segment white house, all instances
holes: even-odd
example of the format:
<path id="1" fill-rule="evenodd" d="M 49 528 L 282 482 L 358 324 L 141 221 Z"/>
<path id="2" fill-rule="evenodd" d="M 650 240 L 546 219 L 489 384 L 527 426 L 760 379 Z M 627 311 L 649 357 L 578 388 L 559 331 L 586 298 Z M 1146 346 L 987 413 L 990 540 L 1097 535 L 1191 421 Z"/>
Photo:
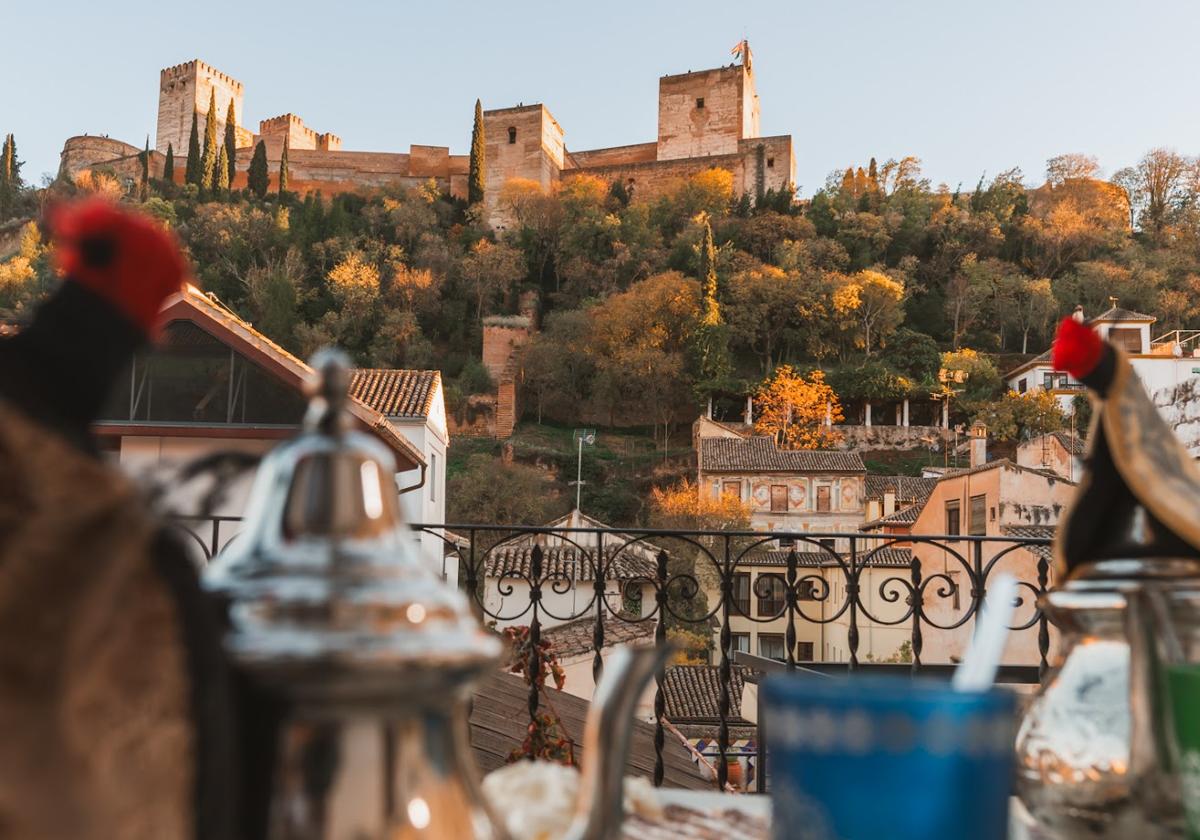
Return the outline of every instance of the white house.
<path id="1" fill-rule="evenodd" d="M 213 296 L 190 285 L 164 303 L 162 333 L 152 349 L 136 357 L 93 428 L 103 454 L 143 480 L 159 478 L 174 488 L 166 503 L 174 512 L 185 515 L 180 521 L 200 557 L 220 549 L 238 534 L 252 476 L 249 472 L 231 482 L 207 515 L 219 519 L 186 519 L 187 514 L 197 513 L 208 486 L 201 480 L 181 486 L 173 479 L 180 466 L 218 452 L 238 452 L 258 457 L 297 432 L 307 403 L 301 390 L 312 369 L 236 315 Z M 424 513 L 432 489 L 435 505 L 444 491 L 446 432 L 438 372 L 374 371 L 358 382 L 390 381 L 412 400 L 386 399 L 368 388 L 373 400 L 395 415 L 389 416 L 353 393 L 347 407 L 357 427 L 378 437 L 396 455 L 396 484 L 407 517 L 413 509 Z M 441 546 L 429 558 L 440 569 Z"/>
<path id="2" fill-rule="evenodd" d="M 1200 457 L 1200 355 L 1200 330 L 1176 330 L 1155 337 L 1152 328 L 1156 318 L 1114 306 L 1087 322 L 1104 338 L 1125 350 L 1136 373 L 1162 413 L 1194 456 Z M 1063 410 L 1071 414 L 1074 397 L 1086 392 L 1084 386 L 1065 372 L 1055 370 L 1051 362 L 1051 352 L 1047 351 L 1012 370 L 1005 377 L 1008 387 L 1019 394 L 1047 390 L 1054 394 Z"/>

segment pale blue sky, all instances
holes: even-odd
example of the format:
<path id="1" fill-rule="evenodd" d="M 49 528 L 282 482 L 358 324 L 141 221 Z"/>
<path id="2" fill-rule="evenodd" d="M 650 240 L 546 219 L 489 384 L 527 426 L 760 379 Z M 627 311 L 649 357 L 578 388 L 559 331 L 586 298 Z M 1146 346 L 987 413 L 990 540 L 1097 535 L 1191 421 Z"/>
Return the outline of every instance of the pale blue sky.
<path id="1" fill-rule="evenodd" d="M 454 153 L 466 153 L 475 97 L 489 108 L 544 101 L 564 128 L 568 148 L 586 149 L 655 139 L 657 76 L 728 63 L 730 47 L 745 35 L 753 47 L 764 134 L 793 134 L 801 194 L 810 195 L 830 171 L 869 159 L 917 154 L 931 180 L 972 187 L 978 178 L 1016 165 L 1039 178 L 1046 158 L 1069 150 L 1095 154 L 1107 173 L 1134 161 L 1148 148 L 1164 144 L 1189 155 L 1200 150 L 1198 2 L 1075 0 L 918 0 L 607 2 L 412 3 L 357 0 L 299 2 L 96 3 L 92 0 L 5 0 L 0 77 L 0 133 L 15 132 L 28 181 L 55 170 L 63 139 L 77 133 L 107 134 L 140 145 L 154 130 L 159 68 L 198 57 L 244 82 L 247 123 L 292 110 L 316 130 L 338 133 L 347 149 L 406 150 L 410 143 L 449 145 Z"/>

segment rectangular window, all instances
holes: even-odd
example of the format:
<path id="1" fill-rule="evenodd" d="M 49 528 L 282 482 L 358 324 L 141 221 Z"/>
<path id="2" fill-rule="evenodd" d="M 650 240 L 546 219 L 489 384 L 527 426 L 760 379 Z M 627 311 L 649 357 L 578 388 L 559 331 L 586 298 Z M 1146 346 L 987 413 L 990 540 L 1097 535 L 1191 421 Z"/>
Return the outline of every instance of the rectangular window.
<path id="1" fill-rule="evenodd" d="M 437 478 L 437 453 L 435 452 L 430 454 L 430 475 L 429 479 L 430 489 L 430 502 L 436 502 Z"/>
<path id="2" fill-rule="evenodd" d="M 1018 392 L 1023 394 L 1027 392 L 1027 378 L 1023 378 L 1018 381 Z"/>
<path id="3" fill-rule="evenodd" d="M 815 600 L 815 581 L 808 579 L 803 579 L 798 581 L 797 591 L 798 595 L 798 600 L 805 601 L 810 601 Z"/>
<path id="4" fill-rule="evenodd" d="M 749 616 L 750 612 L 750 577 L 749 573 L 734 573 L 732 581 L 732 592 L 735 612 L 741 615 Z"/>
<path id="5" fill-rule="evenodd" d="M 740 500 L 742 493 L 742 485 L 741 481 L 724 481 L 722 487 L 722 491 L 725 496 L 732 496 L 732 497 Z"/>
<path id="6" fill-rule="evenodd" d="M 698 97 L 696 100 L 696 109 L 703 109 L 705 106 L 705 101 L 703 97 Z"/>
<path id="7" fill-rule="evenodd" d="M 783 636 L 779 634 L 765 634 L 759 633 L 758 638 L 759 656 L 766 658 L 782 661 L 786 660 L 786 650 Z"/>
<path id="8" fill-rule="evenodd" d="M 517 129 L 514 127 L 508 127 L 508 144 L 515 144 L 517 136 Z"/>
<path id="9" fill-rule="evenodd" d="M 835 538 L 819 538 L 817 541 L 823 549 L 826 549 L 830 551 L 836 550 L 836 542 Z"/>
<path id="10" fill-rule="evenodd" d="M 756 592 L 760 593 L 757 598 L 757 611 L 760 618 L 774 617 L 782 613 L 785 603 L 785 583 L 781 578 L 773 574 L 760 575 L 757 583 Z"/>
<path id="11" fill-rule="evenodd" d="M 1052 390 L 1055 386 L 1055 377 L 1053 373 L 1045 373 L 1043 376 L 1043 388 L 1047 390 Z"/>
<path id="12" fill-rule="evenodd" d="M 774 166 L 774 162 L 775 162 L 773 157 L 769 157 L 766 164 L 768 168 L 773 168 Z"/>
<path id="13" fill-rule="evenodd" d="M 970 498 L 968 533 L 975 536 L 981 536 L 986 534 L 986 510 L 987 508 L 985 495 L 977 495 Z"/>
<path id="14" fill-rule="evenodd" d="M 780 549 L 784 549 L 793 548 L 795 545 L 795 539 L 791 537 L 781 537 L 776 541 Z"/>
<path id="15" fill-rule="evenodd" d="M 731 633 L 731 648 L 733 653 L 743 652 L 750 653 L 750 633 Z"/>
<path id="16" fill-rule="evenodd" d="M 831 509 L 831 487 L 826 485 L 816 487 L 816 511 L 821 512 L 829 512 Z"/>
<path id="17" fill-rule="evenodd" d="M 788 489 L 786 485 L 772 485 L 770 489 L 770 508 L 771 512 L 779 512 L 786 513 L 788 509 Z"/>
<path id="18" fill-rule="evenodd" d="M 814 642 L 797 642 L 797 661 L 810 662 L 814 659 Z"/>
<path id="19" fill-rule="evenodd" d="M 958 535 L 961 533 L 960 526 L 960 503 L 958 500 L 946 501 L 945 512 L 945 533 L 948 535 Z"/>
<path id="20" fill-rule="evenodd" d="M 1125 350 L 1129 353 L 1143 353 L 1142 345 L 1141 330 L 1136 328 L 1111 328 L 1108 334 L 1108 338 L 1110 342 Z"/>

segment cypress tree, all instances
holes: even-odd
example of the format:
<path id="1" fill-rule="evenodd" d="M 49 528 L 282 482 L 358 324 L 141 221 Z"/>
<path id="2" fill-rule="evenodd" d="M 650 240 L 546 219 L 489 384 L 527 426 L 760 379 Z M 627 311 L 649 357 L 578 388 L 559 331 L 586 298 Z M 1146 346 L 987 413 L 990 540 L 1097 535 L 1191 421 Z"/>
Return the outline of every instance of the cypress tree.
<path id="1" fill-rule="evenodd" d="M 260 140 L 256 146 L 248 170 L 248 188 L 260 199 L 266 196 L 269 186 L 269 177 L 267 155 L 264 141 Z"/>
<path id="2" fill-rule="evenodd" d="M 185 183 L 199 185 L 201 181 L 201 155 L 198 131 L 198 113 L 194 110 L 185 165 Z"/>
<path id="3" fill-rule="evenodd" d="M 289 172 L 288 153 L 289 155 L 290 138 L 285 134 L 284 143 L 279 167 L 278 192 L 281 196 L 285 194 L 288 188 Z"/>
<path id="4" fill-rule="evenodd" d="M 227 158 L 227 175 L 228 185 L 232 187 L 236 169 L 236 117 L 233 99 L 231 97 L 226 116 L 224 139 L 224 146 Z"/>
<path id="5" fill-rule="evenodd" d="M 478 99 L 476 100 L 469 161 L 468 194 L 468 203 L 473 205 L 484 200 L 485 170 L 485 133 L 481 103 Z"/>
<path id="6" fill-rule="evenodd" d="M 12 186 L 15 181 L 15 152 L 13 136 L 11 133 L 6 135 L 0 156 L 0 187 L 6 190 Z"/>
<path id="7" fill-rule="evenodd" d="M 166 155 L 162 176 L 162 180 L 172 183 L 174 182 L 174 162 L 173 145 L 169 143 Z"/>
<path id="8" fill-rule="evenodd" d="M 206 192 L 212 190 L 216 180 L 216 165 L 218 154 L 215 89 L 211 90 L 209 109 L 206 118 L 205 134 L 203 155 L 201 163 L 201 188 Z"/>
<path id="9" fill-rule="evenodd" d="M 143 152 L 140 155 L 139 200 L 144 201 L 149 197 L 149 165 L 150 153 L 148 135 L 147 136 Z"/>
<path id="10" fill-rule="evenodd" d="M 701 284 L 702 298 L 700 321 L 694 335 L 693 351 L 697 367 L 696 394 L 703 399 L 724 388 L 732 369 L 732 364 L 728 347 L 728 336 L 722 320 L 718 298 L 718 279 L 716 269 L 716 251 L 709 219 L 705 218 L 701 242 L 698 249 L 698 278 Z"/>
<path id="11" fill-rule="evenodd" d="M 225 147 L 221 145 L 214 170 L 215 174 L 214 181 L 214 195 L 222 195 L 228 192 L 230 186 L 229 173 L 228 158 Z"/>

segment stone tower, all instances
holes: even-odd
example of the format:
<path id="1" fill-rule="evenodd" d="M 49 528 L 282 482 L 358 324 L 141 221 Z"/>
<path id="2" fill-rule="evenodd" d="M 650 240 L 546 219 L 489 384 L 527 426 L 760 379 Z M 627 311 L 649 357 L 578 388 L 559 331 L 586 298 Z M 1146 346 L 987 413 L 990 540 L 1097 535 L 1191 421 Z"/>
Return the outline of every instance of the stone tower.
<path id="1" fill-rule="evenodd" d="M 186 156 L 193 112 L 199 113 L 201 133 L 208 109 L 211 91 L 216 90 L 218 137 L 224 137 L 225 119 L 230 101 L 234 102 L 239 147 L 249 145 L 252 133 L 240 128 L 243 118 L 243 84 L 197 59 L 161 70 L 156 140 L 156 149 L 163 154 L 171 144 L 177 159 Z"/>
<path id="2" fill-rule="evenodd" d="M 740 140 L 759 137 L 759 104 L 750 63 L 744 58 L 743 63 L 707 70 L 660 77 L 659 83 L 657 159 L 661 161 L 738 153 Z"/>
<path id="3" fill-rule="evenodd" d="M 536 181 L 545 190 L 549 190 L 559 179 L 564 159 L 564 138 L 562 129 L 544 105 L 534 105 L 485 111 L 483 115 L 486 139 L 485 206 L 488 219 L 494 226 L 503 227 L 508 223 L 499 207 L 500 192 L 505 182 L 514 178 Z"/>

